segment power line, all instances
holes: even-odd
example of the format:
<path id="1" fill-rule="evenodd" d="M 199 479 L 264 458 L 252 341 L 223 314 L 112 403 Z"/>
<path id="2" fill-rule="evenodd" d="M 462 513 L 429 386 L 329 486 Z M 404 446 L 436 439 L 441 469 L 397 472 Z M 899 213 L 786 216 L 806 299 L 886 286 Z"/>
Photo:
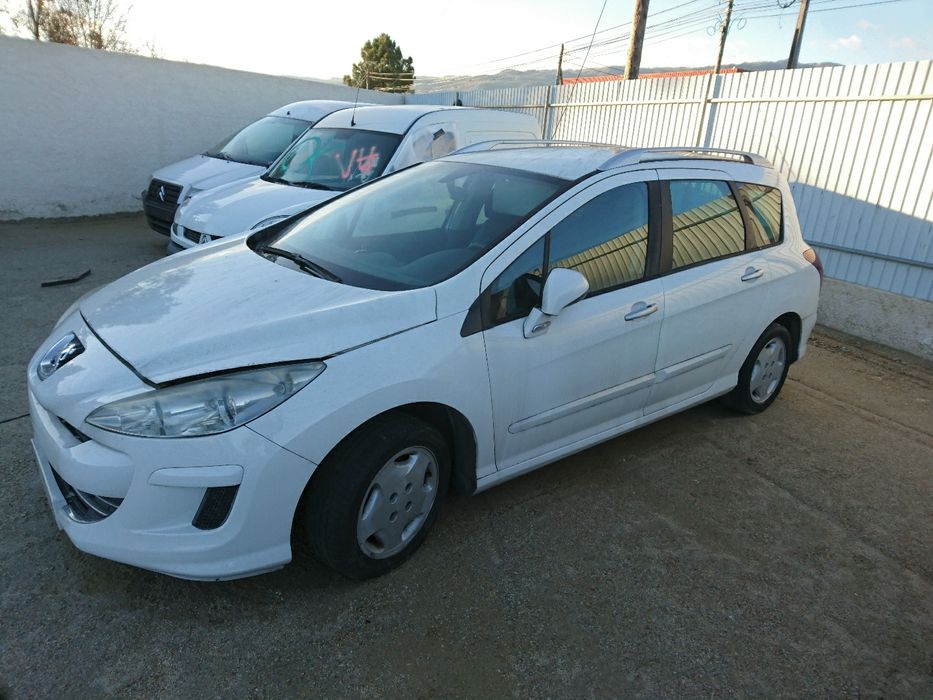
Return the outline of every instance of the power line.
<path id="1" fill-rule="evenodd" d="M 477 63 L 471 65 L 478 66 L 489 65 L 546 51 L 560 48 L 561 43 L 568 45 L 578 41 L 582 41 L 588 39 L 592 40 L 594 36 L 589 34 L 562 41 L 563 42 L 527 51 L 512 55 Z M 674 6 L 649 14 L 648 19 L 694 4 L 709 0 L 689 0 Z M 596 34 L 604 34 L 623 27 L 629 26 L 632 22 L 626 22 L 621 24 L 598 31 Z M 583 50 L 581 45 L 577 50 Z"/>
<path id="2" fill-rule="evenodd" d="M 687 36 L 706 28 L 709 21 L 717 17 L 719 4 L 699 8 L 648 27 L 645 36 L 645 45 L 656 45 Z M 587 45 L 564 50 L 564 60 L 572 62 L 572 67 L 577 68 L 582 72 L 585 68 L 574 55 L 585 51 L 584 63 L 590 59 L 617 54 L 609 48 L 628 39 L 629 33 L 597 39 L 600 35 L 624 25 L 597 31 L 589 37 L 591 41 Z M 760 0 L 744 4 L 736 0 L 736 12 L 741 14 L 747 20 L 786 16 L 786 12 L 768 12 L 775 8 L 776 0 Z M 837 5 L 847 0 L 811 0 L 809 12 L 828 12 L 902 2 L 907 0 L 877 0 L 845 5 Z M 469 89 L 472 76 L 452 76 L 432 79 L 418 79 L 419 88 L 424 90 L 441 89 Z M 558 52 L 503 67 L 498 72 L 523 68 L 528 69 L 536 65 L 549 68 L 558 60 Z M 693 0 L 652 14 L 648 18 L 702 1 Z M 617 73 L 591 68 L 596 72 L 613 76 Z M 594 52 L 595 48 L 608 50 Z M 536 52 L 526 52 L 522 55 L 527 55 Z M 603 64 L 601 68 L 611 68 Z"/>
<path id="3" fill-rule="evenodd" d="M 595 37 L 608 0 L 604 0 L 603 4 L 595 25 L 590 43 L 591 47 Z M 564 114 L 566 113 L 566 108 L 564 108 L 558 117 L 552 133 L 556 134 L 560 123 Z M 577 79 L 578 81 L 584 66 L 589 55 L 589 48 L 588 48 L 577 74 Z M 576 90 L 578 83 L 576 82 L 572 85 L 569 97 L 568 102 L 572 102 L 573 96 Z M 544 134 L 545 138 L 548 135 Z"/>

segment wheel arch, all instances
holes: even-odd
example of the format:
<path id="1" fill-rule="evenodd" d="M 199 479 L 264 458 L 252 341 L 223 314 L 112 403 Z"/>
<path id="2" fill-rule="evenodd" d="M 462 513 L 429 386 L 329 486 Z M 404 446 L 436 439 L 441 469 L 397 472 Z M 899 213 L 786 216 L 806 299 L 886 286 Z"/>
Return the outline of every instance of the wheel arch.
<path id="1" fill-rule="evenodd" d="M 451 487 L 461 493 L 470 494 L 476 491 L 477 447 L 475 431 L 469 420 L 458 410 L 445 404 L 434 402 L 414 402 L 393 407 L 372 416 L 351 431 L 332 448 L 325 457 L 322 464 L 343 444 L 355 438 L 376 420 L 393 413 L 404 413 L 416 418 L 438 430 L 451 448 Z M 304 494 L 313 487 L 320 470 L 320 466 L 311 476 L 306 484 L 293 516 L 292 531 L 300 519 L 300 512 L 305 501 Z"/>
<path id="2" fill-rule="evenodd" d="M 789 360 L 790 364 L 796 362 L 799 356 L 799 351 L 802 328 L 802 321 L 800 316 L 794 312 L 788 312 L 771 321 L 786 328 L 791 337 L 791 346 L 788 350 Z"/>

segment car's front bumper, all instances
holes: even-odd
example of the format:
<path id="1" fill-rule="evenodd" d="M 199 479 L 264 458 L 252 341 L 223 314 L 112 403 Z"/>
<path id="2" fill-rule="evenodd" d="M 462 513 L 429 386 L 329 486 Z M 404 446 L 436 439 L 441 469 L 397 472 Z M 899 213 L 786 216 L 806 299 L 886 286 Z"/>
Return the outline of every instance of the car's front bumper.
<path id="1" fill-rule="evenodd" d="M 129 437 L 101 431 L 70 417 L 68 421 L 42 405 L 30 386 L 29 396 L 34 450 L 43 483 L 56 523 L 79 549 L 90 554 L 182 578 L 213 580 L 238 578 L 282 567 L 291 560 L 290 538 L 294 511 L 315 465 L 245 427 L 209 437 L 166 439 Z M 236 493 L 228 510 L 215 517 L 211 530 L 194 525 L 210 490 Z"/>

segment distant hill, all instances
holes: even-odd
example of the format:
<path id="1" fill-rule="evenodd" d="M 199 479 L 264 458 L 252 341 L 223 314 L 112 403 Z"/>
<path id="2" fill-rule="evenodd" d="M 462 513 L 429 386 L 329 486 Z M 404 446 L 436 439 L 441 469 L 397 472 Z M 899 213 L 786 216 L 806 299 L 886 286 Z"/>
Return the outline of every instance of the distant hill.
<path id="1" fill-rule="evenodd" d="M 415 92 L 462 91 L 525 87 L 554 84 L 556 79 L 556 70 L 506 70 L 498 73 L 473 76 L 417 76 L 415 84 Z M 785 68 L 786 60 L 764 61 L 730 64 L 748 71 L 776 70 Z M 713 66 L 697 67 L 674 66 L 645 68 L 641 70 L 641 74 L 692 70 L 709 69 Z M 624 74 L 624 66 L 602 67 L 598 70 L 584 69 L 580 76 L 600 76 L 609 73 L 620 75 Z M 824 63 L 801 64 L 801 67 L 835 66 L 840 64 Z M 565 71 L 565 77 L 577 77 L 577 71 Z M 341 82 L 338 78 L 327 82 Z"/>

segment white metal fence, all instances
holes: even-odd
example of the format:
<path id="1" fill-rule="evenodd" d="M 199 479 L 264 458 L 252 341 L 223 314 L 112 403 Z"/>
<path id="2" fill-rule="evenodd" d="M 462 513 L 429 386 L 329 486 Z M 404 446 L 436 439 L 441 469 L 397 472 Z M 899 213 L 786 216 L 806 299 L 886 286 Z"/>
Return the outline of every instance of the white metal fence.
<path id="1" fill-rule="evenodd" d="M 616 143 L 631 146 L 703 145 L 752 151 L 767 156 L 791 181 L 805 237 L 818 249 L 830 277 L 926 300 L 933 300 L 933 171 L 929 165 L 933 154 L 933 61 L 743 73 L 727 75 L 596 83 L 516 89 L 407 95 L 407 103 L 453 104 L 459 98 L 464 105 L 505 108 L 535 114 L 547 137 Z"/>

